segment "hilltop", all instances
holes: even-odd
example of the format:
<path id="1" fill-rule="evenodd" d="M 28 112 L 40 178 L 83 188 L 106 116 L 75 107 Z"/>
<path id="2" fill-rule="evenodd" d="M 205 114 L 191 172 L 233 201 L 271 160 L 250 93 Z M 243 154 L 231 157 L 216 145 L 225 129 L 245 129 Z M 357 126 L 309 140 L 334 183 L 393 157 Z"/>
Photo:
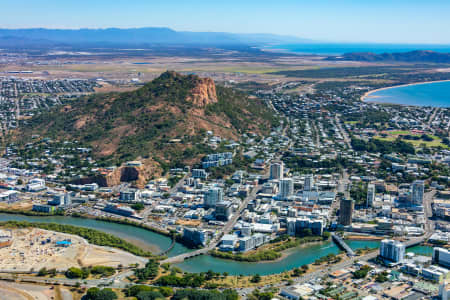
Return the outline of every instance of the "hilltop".
<path id="1" fill-rule="evenodd" d="M 136 159 L 145 159 L 152 166 L 147 175 L 161 169 L 162 165 L 181 166 L 187 162 L 195 161 L 203 151 L 201 142 L 208 130 L 224 138 L 237 139 L 243 132 L 267 133 L 274 121 L 273 113 L 258 99 L 250 98 L 245 94 L 229 88 L 218 86 L 209 78 L 201 78 L 195 75 L 183 75 L 168 71 L 135 91 L 119 93 L 95 94 L 82 97 L 50 111 L 40 114 L 25 122 L 16 136 L 17 141 L 27 142 L 35 134 L 57 140 L 77 140 L 92 147 L 94 156 L 102 165 L 117 164 Z"/>

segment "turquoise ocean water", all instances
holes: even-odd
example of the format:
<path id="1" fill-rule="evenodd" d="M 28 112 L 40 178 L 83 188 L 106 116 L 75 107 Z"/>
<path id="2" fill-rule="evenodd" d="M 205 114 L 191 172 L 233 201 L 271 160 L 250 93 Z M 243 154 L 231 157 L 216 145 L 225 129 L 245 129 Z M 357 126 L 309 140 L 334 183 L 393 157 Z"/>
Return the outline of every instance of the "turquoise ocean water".
<path id="1" fill-rule="evenodd" d="M 382 103 L 389 103 L 406 105 L 421 106 L 444 107 L 450 107 L 450 81 L 446 81 L 442 82 L 437 82 L 395 87 L 377 91 L 370 94 L 370 96 L 365 98 L 366 101 L 372 101 Z"/>
<path id="2" fill-rule="evenodd" d="M 354 52 L 371 52 L 375 53 L 398 52 L 407 52 L 417 50 L 430 50 L 432 51 L 450 53 L 450 45 L 438 45 L 416 44 L 409 44 L 405 45 L 399 44 L 379 44 L 357 43 L 304 43 L 302 44 L 283 44 L 273 45 L 269 47 L 265 47 L 266 49 L 281 50 L 292 53 L 305 54 L 337 55 Z"/>

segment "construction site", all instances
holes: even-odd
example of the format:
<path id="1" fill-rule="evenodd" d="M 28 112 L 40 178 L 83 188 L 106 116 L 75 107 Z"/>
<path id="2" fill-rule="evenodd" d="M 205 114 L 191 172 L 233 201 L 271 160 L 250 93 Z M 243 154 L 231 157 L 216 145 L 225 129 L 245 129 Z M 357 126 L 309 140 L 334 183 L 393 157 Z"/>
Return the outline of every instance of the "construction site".
<path id="1" fill-rule="evenodd" d="M 145 264 L 146 260 L 145 258 L 138 257 L 123 251 L 111 248 L 92 245 L 82 238 L 77 236 L 55 232 L 34 228 L 28 228 L 24 229 L 0 230 L 0 272 L 34 272 L 44 267 L 48 269 L 54 268 L 59 271 L 63 271 L 70 267 L 81 267 L 98 265 L 102 265 L 116 267 L 119 265 L 127 266 L 134 263 Z"/>

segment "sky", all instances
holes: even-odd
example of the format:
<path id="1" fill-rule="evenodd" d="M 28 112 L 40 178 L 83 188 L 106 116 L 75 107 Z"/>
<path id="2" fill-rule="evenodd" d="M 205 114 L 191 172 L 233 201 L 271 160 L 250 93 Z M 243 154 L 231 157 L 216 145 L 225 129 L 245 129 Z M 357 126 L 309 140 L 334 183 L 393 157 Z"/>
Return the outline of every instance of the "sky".
<path id="1" fill-rule="evenodd" d="M 450 0 L 231 0 L 0 0 L 0 28 L 100 28 L 167 27 L 181 31 L 203 31 L 246 33 L 268 33 L 288 35 L 321 41 L 350 42 L 399 43 L 450 44 Z"/>

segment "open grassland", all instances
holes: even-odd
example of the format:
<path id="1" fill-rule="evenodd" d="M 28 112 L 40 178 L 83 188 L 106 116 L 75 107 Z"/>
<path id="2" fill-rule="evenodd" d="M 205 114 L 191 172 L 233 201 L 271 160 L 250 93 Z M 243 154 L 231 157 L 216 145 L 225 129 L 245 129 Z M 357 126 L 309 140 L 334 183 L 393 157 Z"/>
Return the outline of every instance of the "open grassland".
<path id="1" fill-rule="evenodd" d="M 377 136 L 374 138 L 384 141 L 393 141 L 400 137 L 404 141 L 410 143 L 417 148 L 421 147 L 424 145 L 427 147 L 441 147 L 447 149 L 450 148 L 442 142 L 442 139 L 434 135 L 427 135 L 434 140 L 428 141 L 421 139 L 408 139 L 403 136 L 410 136 L 419 137 L 423 134 L 405 130 L 398 130 L 396 131 L 383 132 L 384 136 Z"/>

